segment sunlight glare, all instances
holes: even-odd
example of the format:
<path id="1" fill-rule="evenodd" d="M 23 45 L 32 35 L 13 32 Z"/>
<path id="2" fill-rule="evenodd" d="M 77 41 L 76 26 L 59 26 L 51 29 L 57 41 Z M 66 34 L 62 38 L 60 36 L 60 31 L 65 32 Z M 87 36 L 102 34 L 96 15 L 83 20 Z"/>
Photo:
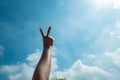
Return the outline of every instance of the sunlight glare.
<path id="1" fill-rule="evenodd" d="M 98 8 L 105 8 L 111 5 L 111 0 L 93 0 L 93 5 Z"/>
<path id="2" fill-rule="evenodd" d="M 113 0 L 113 5 L 114 9 L 120 9 L 120 0 Z"/>

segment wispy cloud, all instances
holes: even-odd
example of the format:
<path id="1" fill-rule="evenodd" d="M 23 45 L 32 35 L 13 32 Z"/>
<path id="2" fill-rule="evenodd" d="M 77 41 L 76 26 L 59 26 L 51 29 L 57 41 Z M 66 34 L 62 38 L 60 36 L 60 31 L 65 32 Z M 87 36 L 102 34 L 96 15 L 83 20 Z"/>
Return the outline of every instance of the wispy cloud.
<path id="1" fill-rule="evenodd" d="M 114 27 L 110 33 L 111 37 L 120 39 L 120 20 L 117 20 L 114 26 Z"/>

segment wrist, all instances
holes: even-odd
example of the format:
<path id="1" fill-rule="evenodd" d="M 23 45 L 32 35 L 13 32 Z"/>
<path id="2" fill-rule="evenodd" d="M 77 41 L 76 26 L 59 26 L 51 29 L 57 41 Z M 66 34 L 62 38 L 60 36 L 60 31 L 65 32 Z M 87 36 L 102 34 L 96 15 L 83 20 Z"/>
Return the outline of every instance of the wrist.
<path id="1" fill-rule="evenodd" d="M 52 46 L 45 46 L 42 48 L 47 49 L 52 49 Z"/>

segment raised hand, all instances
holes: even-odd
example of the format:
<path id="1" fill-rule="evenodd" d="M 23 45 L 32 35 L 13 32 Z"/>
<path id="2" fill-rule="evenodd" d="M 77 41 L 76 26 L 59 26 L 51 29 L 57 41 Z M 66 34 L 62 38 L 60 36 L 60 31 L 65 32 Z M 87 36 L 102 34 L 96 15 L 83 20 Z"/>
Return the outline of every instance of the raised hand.
<path id="1" fill-rule="evenodd" d="M 44 48 L 48 48 L 53 46 L 53 38 L 49 36 L 50 34 L 51 27 L 49 27 L 47 33 L 47 35 L 45 35 L 42 29 L 43 28 L 40 28 L 40 32 L 42 36 L 43 42 L 43 46 Z"/>
<path id="2" fill-rule="evenodd" d="M 51 59 L 52 55 L 51 57 L 52 53 L 52 48 L 51 48 L 53 45 L 53 38 L 52 38 L 49 36 L 51 28 L 52 27 L 49 27 L 47 33 L 47 35 L 44 34 L 41 28 L 40 27 L 40 32 L 42 36 L 43 41 L 43 45 L 44 49 L 43 50 L 42 55 L 38 63 L 34 72 L 32 80 L 49 80 L 49 76 L 51 67 Z"/>

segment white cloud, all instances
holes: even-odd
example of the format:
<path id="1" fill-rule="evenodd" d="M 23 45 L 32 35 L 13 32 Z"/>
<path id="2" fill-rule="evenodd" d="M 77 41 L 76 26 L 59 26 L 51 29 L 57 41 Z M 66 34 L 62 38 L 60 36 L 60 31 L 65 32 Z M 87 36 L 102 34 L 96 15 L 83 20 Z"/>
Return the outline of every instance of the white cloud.
<path id="1" fill-rule="evenodd" d="M 10 80 L 31 80 L 32 78 L 33 72 L 38 61 L 41 56 L 41 51 L 37 50 L 35 53 L 31 54 L 26 57 L 26 62 L 19 62 L 16 64 L 8 65 L 4 65 L 0 66 L 0 73 L 5 74 L 7 74 L 9 79 Z M 52 72 L 56 70 L 58 66 L 57 65 L 57 59 L 53 57 L 52 60 L 52 67 L 51 72 Z"/>
<path id="2" fill-rule="evenodd" d="M 16 70 L 16 72 L 12 74 L 7 74 L 10 76 L 8 76 L 10 80 L 31 80 L 34 69 L 35 68 L 25 63 L 23 63 L 15 66 L 20 69 Z M 11 66 L 8 67 L 13 68 Z"/>
<path id="3" fill-rule="evenodd" d="M 93 60 L 91 64 L 96 63 L 94 62 L 99 63 L 100 60 L 101 62 L 101 66 L 103 65 L 102 69 L 99 65 L 100 64 L 95 65 L 95 64 L 91 66 L 83 63 L 82 61 L 78 59 L 79 60 L 75 61 L 71 67 L 63 71 L 57 71 L 58 66 L 57 64 L 57 60 L 54 56 L 52 59 L 52 65 L 51 76 L 49 77 L 56 77 L 61 78 L 66 77 L 67 79 L 68 80 L 116 80 L 120 78 L 119 73 L 119 72 L 113 64 L 114 64 L 118 67 L 120 68 L 120 48 L 119 48 L 114 52 L 107 52 L 100 56 L 91 54 L 87 56 L 89 58 Z M 37 63 L 41 55 L 41 51 L 37 50 L 35 53 L 31 54 L 26 57 L 26 62 L 18 62 L 17 64 L 7 65 L 0 66 L 0 73 L 5 74 L 7 74 L 9 79 L 10 80 L 31 80 L 35 66 Z M 109 61 L 110 63 L 106 62 Z M 104 67 L 105 65 L 105 69 Z"/>
<path id="4" fill-rule="evenodd" d="M 35 68 L 35 66 L 39 60 L 39 59 L 41 56 L 41 51 L 37 50 L 38 51 L 34 53 L 27 56 L 26 60 L 28 61 L 29 65 L 34 66 Z"/>
<path id="5" fill-rule="evenodd" d="M 1 73 L 5 73 L 9 74 L 14 73 L 17 71 L 18 71 L 19 67 L 16 65 L 5 65 L 0 67 L 0 71 Z"/>
<path id="6" fill-rule="evenodd" d="M 60 71 L 55 72 L 54 75 L 54 76 L 61 77 L 66 77 L 67 79 L 68 80 L 109 80 L 109 77 L 112 75 L 110 73 L 98 67 L 94 66 L 89 66 L 82 63 L 81 60 L 77 60 L 72 66 L 72 67 L 62 72 Z"/>
<path id="7" fill-rule="evenodd" d="M 0 70 L 1 68 L 0 73 L 4 73 L 4 74 L 8 75 L 9 80 L 30 80 L 31 79 L 34 68 L 35 67 L 29 66 L 29 65 L 25 63 L 20 63 L 22 64 L 10 65 L 6 65 L 0 66 Z"/>
<path id="8" fill-rule="evenodd" d="M 101 66 L 106 70 L 113 74 L 112 79 L 110 80 L 118 80 L 120 77 L 119 73 L 120 75 L 120 70 L 119 72 L 120 68 L 120 48 L 118 48 L 113 52 L 108 52 L 108 51 L 104 53 L 100 58 L 99 56 L 100 59 L 98 60 L 101 60 Z M 101 57 L 102 57 L 102 58 L 101 59 Z M 96 61 L 97 61 L 97 60 L 96 59 Z"/>
<path id="9" fill-rule="evenodd" d="M 120 68 L 120 48 L 116 48 L 118 49 L 116 51 L 112 53 L 113 52 L 106 52 L 105 55 L 111 59 L 111 62 L 112 60 L 114 64 Z"/>
<path id="10" fill-rule="evenodd" d="M 61 78 L 66 77 L 67 79 L 68 80 L 118 80 L 120 77 L 119 73 L 120 74 L 119 70 L 120 68 L 120 48 L 118 48 L 113 52 L 109 52 L 109 51 L 104 53 L 100 55 L 87 54 L 86 57 L 87 55 L 87 59 L 85 61 L 86 64 L 88 62 L 89 65 L 85 64 L 80 60 L 75 61 L 73 65 L 69 68 L 63 71 L 57 71 L 52 74 L 52 77 L 56 77 Z M 85 57 L 83 60 L 84 62 Z"/>
<path id="11" fill-rule="evenodd" d="M 51 72 L 54 72 L 58 67 L 57 63 L 57 59 L 53 57 L 52 59 Z"/>

